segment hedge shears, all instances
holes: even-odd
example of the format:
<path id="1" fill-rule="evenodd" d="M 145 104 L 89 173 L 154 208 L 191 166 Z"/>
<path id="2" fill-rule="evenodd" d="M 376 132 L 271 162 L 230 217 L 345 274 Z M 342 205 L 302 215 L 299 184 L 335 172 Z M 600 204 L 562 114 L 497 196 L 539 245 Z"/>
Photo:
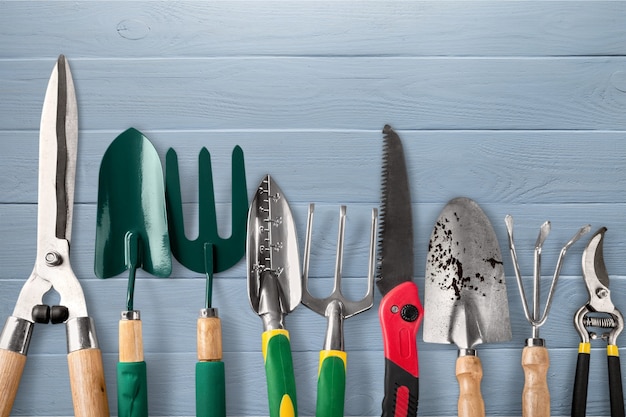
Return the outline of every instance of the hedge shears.
<path id="1" fill-rule="evenodd" d="M 40 129 L 39 160 L 38 224 L 36 260 L 33 271 L 21 290 L 12 315 L 7 319 L 0 337 L 0 416 L 7 417 L 11 411 L 25 364 L 29 345 L 35 323 L 66 324 L 69 372 L 75 416 L 80 417 L 109 416 L 109 412 L 101 352 L 99 348 L 93 320 L 88 315 L 84 294 L 80 284 L 72 270 L 69 256 L 72 221 L 78 134 L 77 106 L 74 87 L 69 66 L 65 57 L 61 55 L 58 59 L 49 81 L 44 102 Z M 53 289 L 60 295 L 60 305 L 50 306 L 44 304 L 44 295 Z"/>

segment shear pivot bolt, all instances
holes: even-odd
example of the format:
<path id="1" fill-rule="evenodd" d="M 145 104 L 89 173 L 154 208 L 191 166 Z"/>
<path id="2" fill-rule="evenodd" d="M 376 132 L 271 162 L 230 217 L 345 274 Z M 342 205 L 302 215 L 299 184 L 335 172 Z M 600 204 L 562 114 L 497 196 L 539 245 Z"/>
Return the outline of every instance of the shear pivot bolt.
<path id="1" fill-rule="evenodd" d="M 600 289 L 596 290 L 596 295 L 600 298 L 602 299 L 607 297 L 608 295 L 608 291 L 604 288 L 598 288 Z"/>
<path id="2" fill-rule="evenodd" d="M 61 256 L 56 252 L 48 252 L 45 256 L 45 261 L 48 266 L 57 266 L 61 264 L 63 260 Z"/>

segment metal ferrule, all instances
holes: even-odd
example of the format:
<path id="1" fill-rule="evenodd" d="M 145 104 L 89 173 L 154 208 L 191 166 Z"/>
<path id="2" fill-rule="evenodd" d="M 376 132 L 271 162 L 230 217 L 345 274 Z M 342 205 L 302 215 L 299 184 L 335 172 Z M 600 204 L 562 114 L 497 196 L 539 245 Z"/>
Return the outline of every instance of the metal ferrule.
<path id="1" fill-rule="evenodd" d="M 141 320 L 140 315 L 140 311 L 138 310 L 132 310 L 128 311 L 122 311 L 121 314 L 121 320 Z"/>
<path id="2" fill-rule="evenodd" d="M 328 322 L 326 336 L 324 344 L 324 350 L 337 350 L 344 351 L 343 324 L 344 319 L 343 304 L 338 300 L 332 300 L 327 306 L 325 315 Z"/>
<path id="3" fill-rule="evenodd" d="M 461 348 L 458 351 L 458 357 L 469 356 L 477 356 L 477 353 L 475 349 L 471 349 Z"/>
<path id="4" fill-rule="evenodd" d="M 282 296 L 277 277 L 272 273 L 268 273 L 263 275 L 261 283 L 261 288 L 259 300 L 259 314 L 262 319 L 264 327 L 264 331 L 280 329 L 284 329 L 284 321 L 283 304 L 281 301 Z"/>
<path id="5" fill-rule="evenodd" d="M 269 314 L 264 314 L 260 316 L 263 322 L 264 331 L 283 329 L 285 328 L 284 319 L 284 315 L 279 313 L 267 313 Z"/>
<path id="6" fill-rule="evenodd" d="M 0 349 L 2 349 L 18 353 L 23 355 L 27 355 L 28 349 L 32 334 L 34 323 L 27 320 L 12 316 L 9 316 L 6 321 L 1 334 L 0 332 Z"/>
<path id="7" fill-rule="evenodd" d="M 529 347 L 544 347 L 545 345 L 545 340 L 541 338 L 530 338 L 526 339 L 526 346 Z"/>
<path id="8" fill-rule="evenodd" d="M 93 320 L 89 317 L 78 317 L 68 320 L 66 323 L 67 347 L 68 353 L 84 349 L 99 348 Z"/>
<path id="9" fill-rule="evenodd" d="M 200 318 L 218 318 L 218 309 L 216 308 L 204 308 L 200 310 L 199 315 Z"/>

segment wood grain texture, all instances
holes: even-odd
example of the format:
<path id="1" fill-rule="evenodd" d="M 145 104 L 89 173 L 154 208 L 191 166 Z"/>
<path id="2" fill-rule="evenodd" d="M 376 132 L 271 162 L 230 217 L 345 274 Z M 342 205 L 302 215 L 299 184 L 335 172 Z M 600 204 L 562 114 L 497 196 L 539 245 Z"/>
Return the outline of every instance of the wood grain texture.
<path id="1" fill-rule="evenodd" d="M 484 373 L 482 382 L 486 415 L 521 416 L 524 371 L 520 363 L 525 339 L 532 333 L 524 317 L 508 251 L 504 215 L 514 216 L 516 243 L 525 284 L 531 287 L 533 248 L 541 223 L 550 219 L 553 229 L 544 246 L 542 275 L 547 283 L 562 245 L 584 224 L 608 227 L 604 249 L 614 305 L 626 310 L 626 168 L 626 3 L 618 1 L 269 1 L 0 2 L 0 321 L 9 315 L 35 260 L 39 121 L 46 84 L 58 53 L 69 58 L 78 97 L 80 134 L 71 260 L 97 326 L 108 392 L 115 392 L 119 311 L 125 308 L 126 277 L 96 280 L 93 269 L 98 168 L 108 144 L 129 126 L 141 130 L 154 143 L 162 159 L 170 146 L 179 154 L 186 225 L 190 239 L 198 229 L 197 156 L 204 145 L 211 151 L 220 234 L 227 235 L 230 221 L 230 155 L 235 144 L 244 150 L 250 197 L 262 176 L 271 173 L 290 200 L 302 246 L 308 203 L 316 203 L 309 282 L 314 296 L 327 295 L 332 287 L 339 205 L 348 205 L 343 272 L 344 293 L 353 300 L 364 296 L 371 209 L 380 203 L 381 129 L 387 122 L 400 132 L 406 153 L 415 223 L 415 278 L 422 295 L 428 238 L 441 208 L 454 196 L 475 198 L 491 219 L 503 251 L 513 335 L 512 342 L 479 346 Z M 149 363 L 149 408 L 154 416 L 195 416 L 194 366 L 197 360 L 197 310 L 202 307 L 205 279 L 175 262 L 170 279 L 157 279 L 138 271 L 135 299 L 142 312 L 145 361 Z M 227 415 L 246 417 L 267 415 L 267 398 L 260 341 L 262 325 L 247 301 L 245 260 L 214 277 L 214 304 L 220 311 L 227 390 Z M 581 276 L 581 252 L 588 238 L 584 236 L 567 254 L 549 318 L 541 330 L 552 360 L 547 373 L 553 416 L 569 415 L 578 342 L 571 318 L 588 297 Z M 57 326 L 36 325 L 12 416 L 73 416 L 64 330 Z M 349 357 L 345 411 L 346 416 L 379 416 L 381 409 L 384 362 L 377 308 L 381 294 L 376 292 L 374 308 L 345 322 L 345 341 Z M 449 416 L 457 414 L 458 384 L 455 375 L 456 346 L 423 343 L 420 331 L 420 416 Z M 314 416 L 318 358 L 327 321 L 301 307 L 286 317 L 294 360 L 300 416 Z M 593 342 L 587 413 L 598 416 L 610 415 L 604 344 Z M 43 300 L 57 305 L 58 294 L 51 292 Z M 114 395 L 107 400 L 110 410 L 117 409 Z"/>
<path id="2" fill-rule="evenodd" d="M 218 58 L 185 59 L 70 59 L 79 106 L 80 126 L 95 130 L 117 129 L 121 132 L 133 124 L 137 129 L 172 130 L 183 126 L 189 129 L 357 129 L 380 130 L 387 122 L 397 129 L 442 130 L 625 130 L 626 122 L 622 116 L 626 109 L 626 61 L 625 57 L 519 58 L 319 57 Z M 0 91 L 4 91 L 1 110 L 13 110 L 0 112 L 0 125 L 7 130 L 35 129 L 38 125 L 42 98 L 49 75 L 49 66 L 38 60 L 3 60 L 0 69 Z"/>
<path id="3" fill-rule="evenodd" d="M 99 349 L 90 348 L 73 351 L 68 354 L 69 376 L 75 417 L 108 417 L 110 413 L 103 365 L 102 354 Z"/>
<path id="4" fill-rule="evenodd" d="M 547 382 L 547 375 L 550 363 L 549 352 L 544 346 L 527 346 L 523 348 L 521 363 L 524 370 L 525 380 L 524 388 L 522 394 L 522 417 L 550 417 L 550 394 Z"/>
<path id="5" fill-rule="evenodd" d="M 0 34 L 6 41 L 1 51 L 0 58 L 52 57 L 57 51 L 72 49 L 73 55 L 95 59 L 106 57 L 133 58 L 137 57 L 256 56 L 278 55 L 317 56 L 337 55 L 428 56 L 502 56 L 506 55 L 535 56 L 624 55 L 626 47 L 620 40 L 626 36 L 626 30 L 621 23 L 626 13 L 624 3 L 607 1 L 531 1 L 470 1 L 361 2 L 331 1 L 302 2 L 296 1 L 240 1 L 218 2 L 175 1 L 163 2 L 129 1 L 111 7 L 108 1 L 36 3 L 31 2 L 1 2 L 0 11 Z M 25 16 L 34 21 L 49 21 L 53 15 L 55 19 L 38 32 L 24 22 Z"/>
<path id="6" fill-rule="evenodd" d="M 26 362 L 26 356 L 9 350 L 0 349 L 0 416 L 5 417 L 9 416 L 16 397 Z"/>
<path id="7" fill-rule="evenodd" d="M 197 353 L 199 361 L 217 361 L 221 360 L 223 355 L 221 321 L 218 317 L 207 317 L 197 319 Z"/>
<path id="8" fill-rule="evenodd" d="M 458 417 L 485 417 L 485 406 L 481 390 L 481 383 L 483 375 L 482 364 L 480 360 L 477 356 L 460 356 L 456 362 L 456 368 L 455 372 L 459 386 L 458 413 Z"/>
<path id="9" fill-rule="evenodd" d="M 140 362 L 144 361 L 144 355 L 142 329 L 142 324 L 141 320 L 120 320 L 118 324 L 119 336 L 119 362 Z"/>

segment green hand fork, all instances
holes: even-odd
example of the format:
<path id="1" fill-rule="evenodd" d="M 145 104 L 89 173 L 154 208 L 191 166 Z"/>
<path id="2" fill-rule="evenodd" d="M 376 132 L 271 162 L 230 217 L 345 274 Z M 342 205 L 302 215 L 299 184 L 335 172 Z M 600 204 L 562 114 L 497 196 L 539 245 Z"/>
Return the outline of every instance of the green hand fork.
<path id="1" fill-rule="evenodd" d="M 146 364 L 144 359 L 140 313 L 133 305 L 136 271 L 139 267 L 157 277 L 168 277 L 171 271 L 171 260 L 164 193 L 162 165 L 155 148 L 141 132 L 131 128 L 118 136 L 111 144 L 105 153 L 100 166 L 99 179 L 95 254 L 95 272 L 98 277 L 105 278 L 116 276 L 125 270 L 129 271 L 126 311 L 122 312 L 119 324 L 119 361 L 117 366 L 118 390 L 118 416 L 123 417 L 148 417 Z"/>
<path id="2" fill-rule="evenodd" d="M 194 241 L 186 239 L 184 226 L 177 155 L 173 148 L 168 151 L 166 157 L 166 197 L 168 209 L 170 236 L 172 253 L 179 262 L 192 271 L 206 274 L 206 284 L 205 307 L 200 310 L 200 316 L 197 322 L 197 347 L 198 361 L 196 365 L 196 416 L 201 417 L 226 417 L 225 388 L 225 372 L 222 358 L 221 325 L 217 308 L 212 308 L 212 292 L 213 274 L 226 270 L 235 265 L 242 257 L 245 250 L 248 203 L 243 151 L 237 145 L 232 152 L 232 230 L 230 238 L 220 238 L 218 231 L 210 155 L 206 148 L 202 149 L 199 155 L 199 235 Z"/>
<path id="3" fill-rule="evenodd" d="M 318 378 L 316 412 L 316 417 L 344 417 L 347 354 L 344 347 L 343 326 L 343 320 L 372 308 L 374 297 L 373 289 L 374 281 L 377 221 L 378 215 L 376 207 L 372 212 L 368 275 L 368 286 L 366 295 L 362 300 L 355 302 L 346 299 L 341 292 L 342 265 L 346 214 L 346 206 L 341 206 L 340 214 L 334 284 L 332 292 L 328 297 L 321 299 L 312 297 L 307 288 L 314 205 L 310 203 L 309 207 L 303 265 L 302 283 L 303 289 L 302 303 L 313 311 L 326 317 L 328 321 L 326 336 L 323 349 L 320 353 L 320 359 L 318 371 Z"/>

